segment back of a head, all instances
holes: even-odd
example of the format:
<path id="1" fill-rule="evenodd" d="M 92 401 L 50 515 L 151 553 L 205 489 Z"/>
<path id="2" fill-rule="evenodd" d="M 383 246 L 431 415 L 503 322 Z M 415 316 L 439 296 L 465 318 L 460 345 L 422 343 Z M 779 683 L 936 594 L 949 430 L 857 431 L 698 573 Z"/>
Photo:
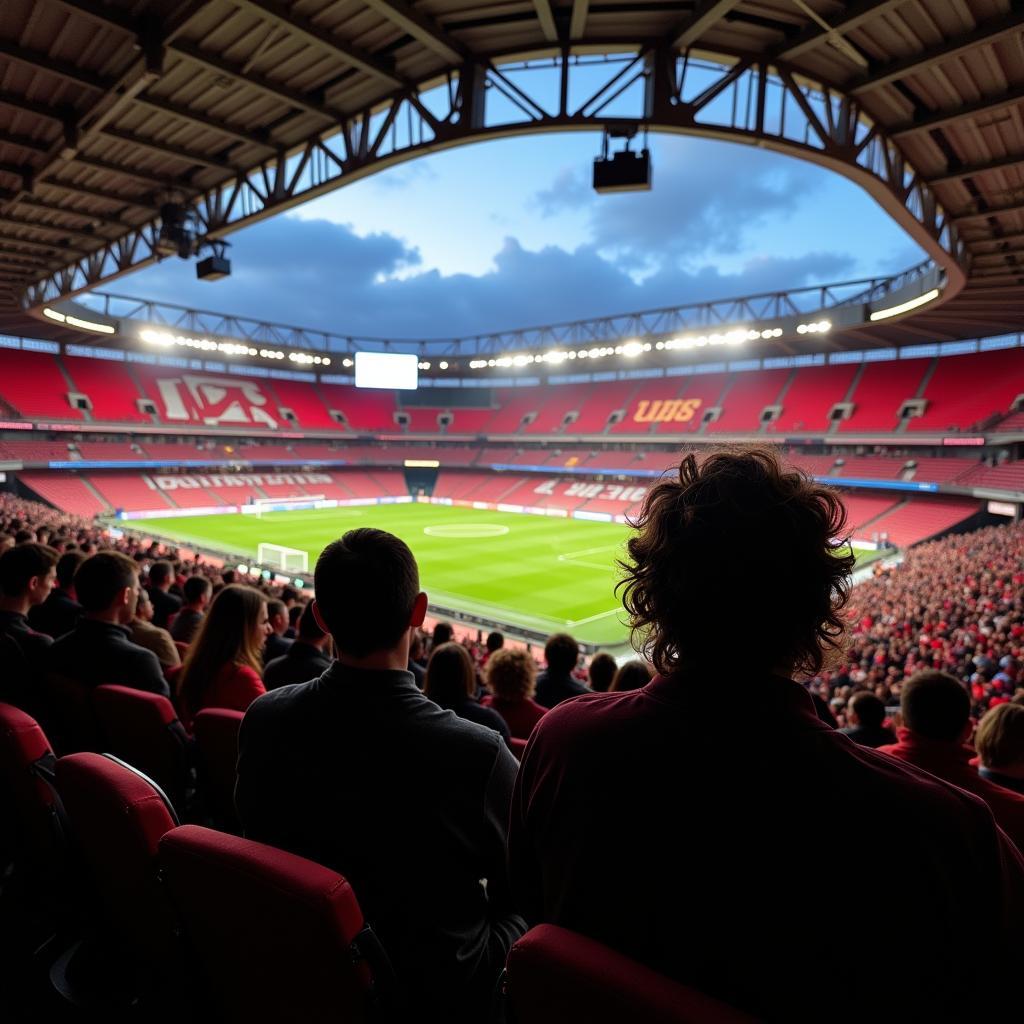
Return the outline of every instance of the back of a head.
<path id="1" fill-rule="evenodd" d="M 486 638 L 486 650 L 491 653 L 501 649 L 504 645 L 504 635 L 498 631 L 491 631 Z"/>
<path id="2" fill-rule="evenodd" d="M 454 634 L 454 629 L 451 623 L 447 622 L 438 622 L 434 628 L 432 636 L 432 646 L 436 647 L 453 640 Z"/>
<path id="3" fill-rule="evenodd" d="M 545 646 L 545 661 L 549 671 L 558 674 L 567 674 L 575 668 L 579 658 L 579 644 L 572 636 L 563 633 L 551 635 L 547 640 Z"/>
<path id="4" fill-rule="evenodd" d="M 30 581 L 34 577 L 42 578 L 47 576 L 58 560 L 57 552 L 48 546 L 32 541 L 10 548 L 0 555 L 0 595 L 11 598 L 20 598 L 28 590 Z"/>
<path id="5" fill-rule="evenodd" d="M 776 453 L 768 448 L 745 446 L 716 451 L 700 462 L 692 453 L 682 459 L 675 479 L 664 479 L 650 490 L 628 544 L 620 586 L 636 645 L 662 674 L 678 669 L 713 672 L 726 652 L 748 672 L 818 672 L 826 650 L 837 647 L 844 630 L 840 612 L 848 598 L 854 556 L 844 542 L 846 513 L 838 495 L 800 472 L 784 468 Z"/>
<path id="6" fill-rule="evenodd" d="M 617 671 L 617 663 L 612 655 L 602 651 L 594 655 L 589 665 L 588 676 L 590 685 L 593 690 L 599 692 L 608 692 Z"/>
<path id="7" fill-rule="evenodd" d="M 65 552 L 58 560 L 56 568 L 56 575 L 59 585 L 66 589 L 72 586 L 76 572 L 80 566 L 85 561 L 85 557 L 79 550 L 71 550 Z"/>
<path id="8" fill-rule="evenodd" d="M 647 685 L 652 678 L 650 670 L 645 662 L 638 659 L 632 659 L 619 667 L 615 674 L 611 687 L 611 692 L 622 692 L 639 689 Z"/>
<path id="9" fill-rule="evenodd" d="M 419 591 L 418 569 L 411 551 L 403 541 L 387 532 L 370 528 L 352 530 L 323 550 L 316 564 L 314 578 L 317 607 L 341 654 L 360 659 L 374 652 L 393 649 L 408 629 Z"/>
<path id="10" fill-rule="evenodd" d="M 856 715 L 861 726 L 865 728 L 880 728 L 885 718 L 885 705 L 875 694 L 867 691 L 860 691 L 853 695 L 850 702 L 850 708 Z"/>
<path id="11" fill-rule="evenodd" d="M 297 634 L 299 638 L 311 642 L 318 642 L 326 635 L 316 620 L 311 603 L 302 606 L 297 626 Z"/>
<path id="12" fill-rule="evenodd" d="M 138 577 L 138 566 L 130 557 L 115 551 L 101 551 L 86 558 L 75 573 L 74 582 L 77 599 L 87 614 L 107 611 L 125 588 L 134 586 Z"/>
<path id="13" fill-rule="evenodd" d="M 998 705 L 988 710 L 979 722 L 974 738 L 974 745 L 982 765 L 986 768 L 997 771 L 1012 767 L 1017 768 L 1024 766 L 1024 705 L 1013 702 Z"/>
<path id="14" fill-rule="evenodd" d="M 273 620 L 277 620 L 281 621 L 282 625 L 287 618 L 287 608 L 283 601 L 276 599 L 267 600 L 267 606 L 268 616 Z"/>
<path id="15" fill-rule="evenodd" d="M 471 656 L 464 646 L 455 642 L 447 642 L 437 647 L 432 651 L 427 665 L 424 683 L 424 694 L 442 707 L 452 707 L 472 696 L 476 689 L 476 672 Z"/>
<path id="16" fill-rule="evenodd" d="M 148 576 L 150 585 L 157 587 L 161 587 L 173 579 L 173 566 L 171 562 L 164 560 L 160 560 L 155 562 L 150 566 Z"/>
<path id="17" fill-rule="evenodd" d="M 901 712 L 904 724 L 912 732 L 923 737 L 948 742 L 957 741 L 962 737 L 970 716 L 970 698 L 965 687 L 954 677 L 941 671 L 927 670 L 917 673 L 904 683 L 901 692 Z"/>
<path id="18" fill-rule="evenodd" d="M 486 681 L 488 687 L 497 698 L 512 702 L 533 697 L 535 690 L 536 667 L 532 658 L 526 651 L 510 648 L 502 648 L 494 653 L 488 660 L 486 668 Z"/>
<path id="19" fill-rule="evenodd" d="M 185 580 L 183 587 L 183 594 L 186 603 L 191 604 L 200 600 L 204 595 L 208 595 L 211 589 L 211 582 L 205 577 L 197 575 L 193 575 Z"/>

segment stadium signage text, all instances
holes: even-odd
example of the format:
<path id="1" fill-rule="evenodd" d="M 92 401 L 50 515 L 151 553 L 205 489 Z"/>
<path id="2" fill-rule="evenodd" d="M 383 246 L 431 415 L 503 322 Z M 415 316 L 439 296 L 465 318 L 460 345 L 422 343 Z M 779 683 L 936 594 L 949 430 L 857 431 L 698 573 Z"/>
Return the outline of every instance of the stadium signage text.
<path id="1" fill-rule="evenodd" d="M 202 423 L 211 426 L 226 425 L 262 426 L 276 429 L 280 424 L 272 412 L 270 400 L 255 381 L 240 381 L 236 378 L 202 376 L 194 374 L 183 374 L 179 377 L 157 379 L 156 384 L 165 409 L 165 416 L 168 421 Z"/>
<path id="2" fill-rule="evenodd" d="M 302 485 L 307 484 L 318 485 L 334 483 L 330 475 L 321 473 L 283 473 L 281 474 L 253 474 L 153 476 L 152 479 L 158 489 L 165 491 L 180 489 L 188 489 L 250 486 L 250 487 L 286 485 Z"/>
<path id="3" fill-rule="evenodd" d="M 695 398 L 691 399 L 652 400 L 640 400 L 633 416 L 633 422 L 648 423 L 665 423 L 670 422 L 685 423 L 693 419 L 695 413 L 702 403 L 702 399 Z"/>
<path id="4" fill-rule="evenodd" d="M 597 483 L 571 482 L 561 494 L 565 497 L 575 497 L 632 503 L 643 500 L 647 491 L 646 487 L 625 485 L 608 485 Z M 538 484 L 533 491 L 537 494 L 556 496 L 556 487 L 563 482 L 554 478 Z"/>

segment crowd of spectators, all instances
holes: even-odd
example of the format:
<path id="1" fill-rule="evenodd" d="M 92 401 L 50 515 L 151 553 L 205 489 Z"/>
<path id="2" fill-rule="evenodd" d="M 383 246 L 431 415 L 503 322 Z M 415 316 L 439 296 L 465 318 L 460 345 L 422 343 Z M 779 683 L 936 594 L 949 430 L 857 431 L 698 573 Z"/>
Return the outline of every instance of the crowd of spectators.
<path id="1" fill-rule="evenodd" d="M 118 683 L 167 695 L 187 730 L 206 707 L 243 710 L 236 805 L 246 835 L 334 867 L 349 878 L 425 1022 L 483 1022 L 510 945 L 532 923 L 547 921 L 587 934 L 658 970 L 767 1019 L 857 1019 L 990 1020 L 1001 994 L 960 960 L 956 940 L 972 927 L 987 935 L 999 978 L 1024 951 L 1019 924 L 1024 872 L 1024 526 L 1009 525 L 923 544 L 851 591 L 842 504 L 834 492 L 782 467 L 772 452 L 754 449 L 682 461 L 678 477 L 653 487 L 628 549 L 622 595 L 642 657 L 623 662 L 599 653 L 586 665 L 575 637 L 549 636 L 541 658 L 497 632 L 460 636 L 448 621 L 425 628 L 427 605 L 412 552 L 400 540 L 377 530 L 354 530 L 327 548 L 316 565 L 315 602 L 299 591 L 18 499 L 0 495 L 0 654 L 8 661 L 0 698 L 19 704 L 70 745 L 74 723 L 53 708 L 68 687 Z M 850 992 L 824 972 L 790 973 L 809 948 L 861 948 L 873 934 L 870 920 L 822 914 L 807 865 L 855 863 L 869 892 L 912 863 L 901 883 L 905 956 L 900 972 L 868 972 Z M 609 885 L 608 864 L 639 866 L 627 884 Z"/>

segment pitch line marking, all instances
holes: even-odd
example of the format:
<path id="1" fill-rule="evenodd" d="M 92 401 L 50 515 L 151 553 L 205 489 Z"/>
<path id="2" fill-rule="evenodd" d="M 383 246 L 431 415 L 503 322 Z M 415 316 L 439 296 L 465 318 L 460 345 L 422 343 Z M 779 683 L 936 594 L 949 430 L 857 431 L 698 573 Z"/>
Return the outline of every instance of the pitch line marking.
<path id="1" fill-rule="evenodd" d="M 566 625 L 570 627 L 574 627 L 603 619 L 620 613 L 623 609 L 618 607 L 608 611 L 600 613 L 578 620 L 566 620 Z"/>

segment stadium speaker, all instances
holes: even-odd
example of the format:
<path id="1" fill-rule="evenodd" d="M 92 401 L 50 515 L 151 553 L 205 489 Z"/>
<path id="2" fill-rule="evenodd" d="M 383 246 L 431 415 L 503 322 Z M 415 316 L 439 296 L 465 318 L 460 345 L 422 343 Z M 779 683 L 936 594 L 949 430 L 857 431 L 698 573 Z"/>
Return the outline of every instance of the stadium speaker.
<path id="1" fill-rule="evenodd" d="M 637 152 L 626 150 L 614 153 L 610 158 L 604 157 L 595 158 L 593 168 L 593 189 L 600 193 L 609 193 L 629 191 L 651 190 L 651 164 L 650 151 L 645 148 Z"/>
<path id="2" fill-rule="evenodd" d="M 231 261 L 222 255 L 215 254 L 205 258 L 196 264 L 197 279 L 212 281 L 223 279 L 231 274 Z"/>

